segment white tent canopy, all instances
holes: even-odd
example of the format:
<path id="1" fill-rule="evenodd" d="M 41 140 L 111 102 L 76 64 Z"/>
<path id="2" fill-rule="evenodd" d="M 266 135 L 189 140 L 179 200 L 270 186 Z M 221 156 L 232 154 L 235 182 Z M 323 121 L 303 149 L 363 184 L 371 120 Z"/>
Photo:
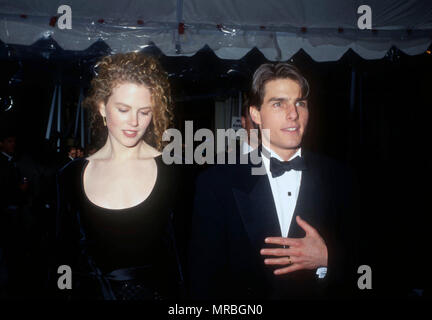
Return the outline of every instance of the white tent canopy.
<path id="1" fill-rule="evenodd" d="M 96 0 L 43 1 L 39 0 L 0 0 L 0 40 L 7 44 L 31 45 L 41 38 L 52 37 L 64 50 L 84 50 L 99 40 L 104 40 L 114 53 L 140 50 L 151 44 L 156 45 L 165 55 L 192 55 L 207 44 L 222 59 L 240 59 L 255 46 L 270 60 L 287 60 L 301 48 L 317 61 L 336 61 L 350 48 L 365 59 L 380 59 L 394 46 L 411 56 L 426 51 L 432 40 L 432 2 L 428 0 L 372 0 L 366 1 L 344 0 L 265 0 L 144 0 L 140 1 Z M 72 29 L 59 29 L 51 17 L 59 17 L 58 8 L 64 4 L 70 6 L 72 11 Z M 358 8 L 366 3 L 372 10 L 372 30 L 359 30 L 357 22 L 362 13 L 357 13 Z"/>

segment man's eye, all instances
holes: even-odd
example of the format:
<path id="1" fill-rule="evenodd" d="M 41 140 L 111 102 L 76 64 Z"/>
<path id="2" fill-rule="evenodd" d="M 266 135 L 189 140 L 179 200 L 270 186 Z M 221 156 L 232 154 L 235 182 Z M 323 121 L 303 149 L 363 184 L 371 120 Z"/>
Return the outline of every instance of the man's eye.
<path id="1" fill-rule="evenodd" d="M 296 101 L 296 106 L 301 107 L 305 107 L 306 106 L 306 102 L 304 101 L 298 101 L 297 103 Z"/>
<path id="2" fill-rule="evenodd" d="M 281 105 L 281 103 L 279 102 L 277 102 L 272 105 L 275 107 L 280 107 Z"/>

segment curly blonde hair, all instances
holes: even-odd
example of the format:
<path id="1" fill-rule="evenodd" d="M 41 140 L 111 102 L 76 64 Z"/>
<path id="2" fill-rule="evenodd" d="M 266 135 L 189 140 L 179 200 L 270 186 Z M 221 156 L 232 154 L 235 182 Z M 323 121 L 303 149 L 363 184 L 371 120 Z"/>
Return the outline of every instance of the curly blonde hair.
<path id="1" fill-rule="evenodd" d="M 108 131 L 104 126 L 102 117 L 99 112 L 99 107 L 101 102 L 106 104 L 114 88 L 120 84 L 125 83 L 133 83 L 146 86 L 150 90 L 153 104 L 152 109 L 152 120 L 144 135 L 143 140 L 161 152 L 165 143 L 162 139 L 163 132 L 171 125 L 173 118 L 171 100 L 171 92 L 167 74 L 161 67 L 157 60 L 141 53 L 131 52 L 129 53 L 121 53 L 103 57 L 97 64 L 97 75 L 92 79 L 89 93 L 83 102 L 84 106 L 90 110 L 91 116 L 91 128 L 95 137 L 100 142 L 106 140 Z"/>

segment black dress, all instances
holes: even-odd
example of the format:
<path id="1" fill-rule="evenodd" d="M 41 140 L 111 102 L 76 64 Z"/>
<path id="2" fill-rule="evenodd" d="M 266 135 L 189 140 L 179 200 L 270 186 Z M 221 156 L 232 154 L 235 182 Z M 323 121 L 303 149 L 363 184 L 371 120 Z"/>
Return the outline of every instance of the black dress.
<path id="1" fill-rule="evenodd" d="M 83 179 L 84 172 L 89 161 L 81 158 L 71 162 L 59 171 L 57 184 L 58 188 L 57 251 L 56 264 L 72 266 L 73 287 L 69 294 L 74 298 L 89 298 L 115 300 L 129 300 L 133 299 L 158 300 L 179 298 L 182 290 L 182 275 L 172 223 L 174 205 L 177 192 L 178 179 L 174 167 L 165 165 L 162 161 L 162 157 L 158 155 L 155 159 L 157 166 L 157 180 L 149 196 L 138 205 L 123 209 L 107 209 L 96 205 L 89 200 L 84 192 Z"/>

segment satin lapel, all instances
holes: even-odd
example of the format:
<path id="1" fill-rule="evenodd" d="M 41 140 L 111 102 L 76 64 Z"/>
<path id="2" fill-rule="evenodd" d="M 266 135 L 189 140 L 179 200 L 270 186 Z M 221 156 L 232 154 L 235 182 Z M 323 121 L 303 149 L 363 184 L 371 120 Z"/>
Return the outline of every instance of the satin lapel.
<path id="1" fill-rule="evenodd" d="M 258 250 L 266 246 L 264 242 L 265 237 L 274 236 L 280 237 L 281 233 L 278 218 L 270 184 L 267 175 L 251 175 L 250 169 L 253 166 L 246 166 L 250 168 L 243 174 L 245 183 L 243 188 L 233 188 L 233 192 L 237 207 L 241 216 L 243 223 L 253 247 Z"/>
<path id="2" fill-rule="evenodd" d="M 295 210 L 293 215 L 288 234 L 288 237 L 293 238 L 305 237 L 305 231 L 296 223 L 296 216 L 299 215 L 307 222 L 315 228 L 319 228 L 323 221 L 324 216 L 322 213 L 326 206 L 324 202 L 324 195 L 325 189 L 320 178 L 317 166 L 307 154 L 304 155 L 307 165 L 307 170 L 302 172 L 301 184 Z"/>

